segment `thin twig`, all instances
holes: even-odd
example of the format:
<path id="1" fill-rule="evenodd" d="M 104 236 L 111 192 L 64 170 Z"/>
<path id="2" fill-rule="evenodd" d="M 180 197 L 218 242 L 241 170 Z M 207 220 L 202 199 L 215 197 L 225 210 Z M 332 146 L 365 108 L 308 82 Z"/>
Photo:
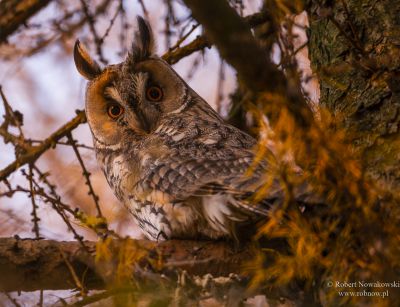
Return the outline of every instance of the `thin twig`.
<path id="1" fill-rule="evenodd" d="M 62 203 L 60 199 L 55 199 L 51 197 L 44 193 L 39 194 L 43 197 L 45 202 L 49 202 L 53 205 L 52 206 L 62 219 L 74 236 L 74 237 L 80 244 L 85 251 L 90 254 L 91 252 L 87 246 L 84 242 L 82 236 L 78 234 L 74 227 L 72 225 L 69 219 L 64 212 L 63 209 L 67 208 L 70 209 L 67 205 Z M 76 214 L 73 210 L 68 210 L 68 212 L 75 216 Z M 61 209 L 59 205 L 63 205 Z"/>
<path id="2" fill-rule="evenodd" d="M 4 122 L 0 126 L 0 134 L 3 138 L 5 143 L 11 142 L 15 148 L 15 153 L 16 157 L 24 153 L 32 147 L 28 140 L 25 139 L 24 134 L 22 129 L 23 119 L 23 115 L 18 111 L 14 111 L 11 106 L 6 97 L 0 84 L 0 95 L 2 98 L 5 111 Z M 10 125 L 12 126 L 16 126 L 20 134 L 17 136 L 9 132 L 8 129 Z"/>
<path id="3" fill-rule="evenodd" d="M 111 19 L 108 27 L 103 35 L 100 39 L 101 42 L 104 42 L 105 39 L 108 35 L 115 22 L 116 19 L 122 10 L 123 9 L 122 2 L 121 0 L 120 0 L 120 4 L 118 6 L 114 15 Z"/>
<path id="4" fill-rule="evenodd" d="M 94 201 L 97 212 L 97 217 L 103 218 L 103 217 L 99 203 L 99 198 L 95 193 L 90 179 L 91 173 L 88 172 L 86 168 L 82 158 L 77 147 L 75 146 L 76 142 L 73 138 L 71 133 L 68 133 L 67 136 L 69 142 L 72 147 L 77 158 L 82 169 L 82 173 L 85 178 L 85 182 L 89 189 L 89 190 L 88 194 L 91 195 Z"/>
<path id="5" fill-rule="evenodd" d="M 76 143 L 76 147 L 81 148 L 82 148 L 90 150 L 94 150 L 94 148 L 95 147 L 84 144 Z M 28 139 L 26 140 L 32 144 L 41 144 L 42 142 L 42 140 Z M 69 142 L 61 141 L 57 141 L 56 144 L 58 145 L 71 146 Z"/>
<path id="6" fill-rule="evenodd" d="M 87 4 L 84 0 L 80 0 L 80 1 L 84 14 L 86 17 L 90 30 L 94 38 L 94 43 L 95 41 L 97 55 L 99 56 L 99 60 L 104 64 L 108 64 L 108 62 L 104 57 L 102 47 L 103 40 L 102 39 L 98 34 L 95 25 L 95 19 L 91 13 L 90 12 Z"/>
<path id="7" fill-rule="evenodd" d="M 32 206 L 32 214 L 31 212 L 32 217 L 33 227 L 32 229 L 35 235 L 36 239 L 40 238 L 39 228 L 39 224 L 38 223 L 40 220 L 37 215 L 37 211 L 38 207 L 35 201 L 35 192 L 33 188 L 33 175 L 32 164 L 30 164 L 29 167 L 29 174 L 27 177 L 29 182 L 29 186 L 31 195 L 30 195 Z"/>
<path id="8" fill-rule="evenodd" d="M 146 8 L 143 0 L 138 0 L 139 3 L 142 9 L 143 13 L 146 18 L 146 19 L 150 19 L 149 18 L 148 10 Z"/>
<path id="9" fill-rule="evenodd" d="M 308 41 L 305 42 L 301 45 L 295 50 L 294 49 L 293 55 L 295 55 L 299 52 L 306 47 L 307 47 L 308 43 Z"/>
<path id="10" fill-rule="evenodd" d="M 21 123 L 19 119 L 17 118 L 16 118 L 15 114 L 10 105 L 4 93 L 1 84 L 0 87 L 0 94 L 2 98 L 5 109 L 5 120 L 4 124 L 7 125 L 8 125 L 9 118 L 13 120 L 12 124 L 14 124 L 18 129 L 20 134 L 19 138 L 24 138 L 24 135 L 21 127 Z"/>
<path id="11" fill-rule="evenodd" d="M 17 300 L 12 297 L 9 293 L 5 292 L 3 292 L 5 295 L 15 307 L 22 307 L 17 301 Z"/>
<path id="12" fill-rule="evenodd" d="M 90 146 L 83 144 L 76 143 L 75 146 L 78 148 L 82 148 L 90 150 L 94 150 L 94 147 L 92 146 Z M 69 146 L 71 145 L 67 142 L 59 141 L 58 140 L 57 145 L 62 145 Z"/>
<path id="13" fill-rule="evenodd" d="M 49 174 L 50 173 L 44 173 L 35 165 L 33 165 L 33 169 L 36 171 L 39 176 L 39 180 L 43 182 L 49 189 L 50 190 L 50 194 L 54 197 L 61 197 L 57 194 L 56 190 L 56 186 L 55 185 L 50 183 L 50 182 L 47 178 Z"/>
<path id="14" fill-rule="evenodd" d="M 67 227 L 73 234 L 75 239 L 79 241 L 82 247 L 90 254 L 90 251 L 84 242 L 82 236 L 78 234 L 64 211 L 69 212 L 72 216 L 77 217 L 78 215 L 76 210 L 71 209 L 71 207 L 61 202 L 61 198 L 58 195 L 54 198 L 48 195 L 40 185 L 32 178 L 32 183 L 36 186 L 35 194 L 39 195 L 43 198 L 45 203 L 50 202 L 53 208 L 58 214 L 62 219 L 67 226 Z"/>
<path id="15" fill-rule="evenodd" d="M 44 291 L 42 290 L 40 290 L 40 294 L 39 298 L 38 307 L 43 307 L 43 297 Z"/>
<path id="16" fill-rule="evenodd" d="M 171 33 L 172 33 L 170 29 L 171 11 L 172 11 L 171 4 L 171 0 L 165 0 L 165 2 L 167 9 L 167 13 L 165 16 L 164 21 L 165 29 L 164 31 L 166 48 L 167 50 L 170 49 L 171 43 Z"/>
<path id="17" fill-rule="evenodd" d="M 86 297 L 88 291 L 87 290 L 83 285 L 80 280 L 73 266 L 72 266 L 70 262 L 67 258 L 65 254 L 61 248 L 59 248 L 60 253 L 71 275 L 74 281 L 76 286 L 79 290 L 82 297 Z"/>
<path id="18" fill-rule="evenodd" d="M 41 38 L 35 46 L 22 54 L 25 56 L 30 56 L 35 54 L 52 43 L 58 41 L 64 41 L 66 37 L 71 37 L 74 33 L 85 25 L 87 20 L 86 16 L 83 16 L 76 22 L 67 25 L 63 24 L 55 27 L 59 29 L 59 31 L 52 35 L 50 38 L 46 39 Z M 106 13 L 109 6 L 112 1 L 110 0 L 105 0 L 97 6 L 95 11 L 93 15 L 98 17 L 101 15 Z M 58 22 L 60 23 L 63 21 L 64 17 Z M 67 13 L 68 16 L 71 13 Z"/>
<path id="19" fill-rule="evenodd" d="M 184 46 L 180 48 L 174 50 L 163 55 L 162 58 L 170 64 L 174 64 L 176 63 L 181 59 L 192 54 L 192 53 L 196 52 L 205 48 L 209 48 L 211 47 L 211 43 L 209 42 L 205 36 L 197 36 L 196 39 Z"/>
<path id="20" fill-rule="evenodd" d="M 56 145 L 57 141 L 64 137 L 71 131 L 81 124 L 86 122 L 86 117 L 84 111 L 77 111 L 77 115 L 71 120 L 65 124 L 57 130 L 47 138 L 38 146 L 34 146 L 24 154 L 18 157 L 16 160 L 0 171 L 0 181 L 5 179 L 12 173 L 17 169 L 24 165 L 28 163 L 33 163 L 46 151 Z"/>
<path id="21" fill-rule="evenodd" d="M 186 80 L 191 80 L 193 77 L 195 73 L 200 66 L 201 60 L 204 60 L 204 51 L 201 51 L 201 52 L 197 54 L 192 63 L 191 67 L 186 76 Z"/>
<path id="22" fill-rule="evenodd" d="M 132 292 L 135 289 L 132 287 L 125 287 L 123 288 L 119 288 L 108 290 L 88 296 L 79 301 L 72 304 L 71 307 L 81 307 L 98 302 L 105 299 L 119 294 L 128 293 Z"/>
<path id="23" fill-rule="evenodd" d="M 186 40 L 186 38 L 190 36 L 197 27 L 198 29 L 199 24 L 194 24 L 189 31 L 178 40 L 169 50 L 170 51 L 174 50 L 179 47 L 182 42 Z"/>
<path id="24" fill-rule="evenodd" d="M 120 52 L 117 54 L 121 57 L 125 55 L 127 50 L 127 42 L 126 44 L 127 31 L 129 27 L 129 25 L 127 21 L 127 17 L 125 9 L 123 3 L 123 1 L 121 0 L 121 6 L 120 21 L 121 29 L 118 36 L 120 45 Z"/>
<path id="25" fill-rule="evenodd" d="M 222 105 L 223 97 L 224 99 L 223 92 L 223 87 L 225 79 L 225 74 L 224 70 L 225 66 L 223 59 L 221 57 L 220 62 L 220 67 L 219 65 L 218 79 L 217 89 L 216 100 L 216 109 L 219 114 L 221 114 Z"/>
<path id="26" fill-rule="evenodd" d="M 80 221 L 85 225 L 85 215 L 80 212 L 77 208 L 73 209 L 68 205 L 61 202 L 61 197 L 57 194 L 55 185 L 51 183 L 48 179 L 48 174 L 42 172 L 34 165 L 34 169 L 39 175 L 40 180 L 50 189 L 50 193 L 53 197 L 50 197 L 44 193 L 43 188 L 40 192 L 40 196 L 47 198 L 50 202 L 55 203 L 70 214 L 76 219 Z M 120 236 L 113 231 L 109 229 L 106 223 L 101 223 L 101 225 L 95 225 L 95 227 L 92 225 L 88 225 L 90 229 L 94 230 L 99 237 L 104 237 L 106 234 L 115 238 L 120 238 Z M 0 197 L 2 196 L 0 193 Z M 5 192 L 8 193 L 10 192 Z"/>
<path id="27" fill-rule="evenodd" d="M 168 52 L 161 57 L 170 64 L 175 64 L 181 59 L 192 54 L 192 53 L 196 52 L 205 48 L 210 48 L 212 44 L 210 42 L 204 35 L 200 35 L 202 36 L 197 36 L 194 40 L 186 45 L 176 49 Z M 256 27 L 271 19 L 270 14 L 266 12 L 257 13 L 244 17 L 244 20 L 252 27 Z"/>

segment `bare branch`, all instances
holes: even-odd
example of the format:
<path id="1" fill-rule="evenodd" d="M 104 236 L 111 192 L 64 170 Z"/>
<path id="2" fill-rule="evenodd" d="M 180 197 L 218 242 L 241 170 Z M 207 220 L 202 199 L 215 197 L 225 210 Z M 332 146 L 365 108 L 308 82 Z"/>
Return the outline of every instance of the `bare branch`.
<path id="1" fill-rule="evenodd" d="M 210 0 L 203 1 L 193 0 L 185 0 L 185 2 L 192 11 L 193 16 L 205 27 L 207 37 L 217 46 L 223 58 L 233 66 L 251 89 L 258 91 L 263 91 L 270 87 L 274 92 L 278 90 L 282 91 L 286 88 L 285 79 L 282 73 L 276 69 L 276 67 L 269 62 L 265 53 L 258 45 L 250 31 L 250 27 L 243 20 L 229 5 L 227 1 L 221 0 L 214 1 Z M 213 6 L 213 10 L 208 9 Z M 221 19 L 219 16 L 225 16 Z"/>
<path id="2" fill-rule="evenodd" d="M 197 0 L 185 0 L 186 5 L 192 10 L 192 14 L 205 28 L 207 37 L 216 45 L 222 56 L 227 62 L 235 68 L 238 73 L 239 77 L 243 80 L 247 87 L 257 93 L 267 91 L 273 94 L 281 96 L 283 102 L 295 119 L 299 127 L 307 128 L 313 125 L 313 115 L 304 98 L 301 92 L 300 82 L 289 82 L 283 72 L 279 70 L 271 61 L 268 56 L 256 41 L 244 19 L 239 16 L 234 9 L 230 7 L 227 1 L 221 0 L 214 1 L 210 0 L 201 1 Z M 275 110 L 266 115 L 273 123 L 279 115 Z M 224 19 L 219 17 L 224 15 Z"/>
<path id="3" fill-rule="evenodd" d="M 5 179 L 18 168 L 28 163 L 32 163 L 36 161 L 45 151 L 55 146 L 56 146 L 57 141 L 64 137 L 78 126 L 86 121 L 85 113 L 78 110 L 76 116 L 71 120 L 65 124 L 52 134 L 39 145 L 33 147 L 24 154 L 23 154 L 16 160 L 0 171 L 0 181 Z"/>
<path id="4" fill-rule="evenodd" d="M 35 235 L 36 239 L 40 239 L 39 224 L 40 218 L 38 217 L 37 212 L 38 207 L 35 200 L 35 192 L 33 188 L 33 168 L 31 164 L 29 166 L 29 173 L 27 176 L 29 183 L 30 195 L 32 206 L 32 214 L 31 212 L 32 217 L 33 227 L 32 229 Z"/>
<path id="5" fill-rule="evenodd" d="M 90 179 L 91 173 L 88 172 L 82 158 L 76 145 L 77 142 L 73 138 L 71 133 L 68 133 L 67 136 L 69 144 L 71 145 L 77 158 L 82 169 L 82 173 L 85 178 L 85 182 L 89 189 L 89 190 L 88 194 L 92 196 L 97 212 L 97 217 L 103 218 L 101 217 L 103 217 L 99 203 L 99 198 L 94 191 L 92 184 Z"/>
<path id="6" fill-rule="evenodd" d="M 211 47 L 211 43 L 209 42 L 205 36 L 198 36 L 197 38 L 188 44 L 180 48 L 168 52 L 161 57 L 166 61 L 171 64 L 175 64 L 176 63 L 181 59 L 185 57 L 190 55 L 195 52 L 201 50 L 205 48 L 209 48 Z"/>
<path id="7" fill-rule="evenodd" d="M 167 61 L 169 64 L 173 64 L 177 63 L 181 59 L 190 55 L 195 52 L 201 50 L 205 48 L 210 48 L 213 44 L 206 38 L 207 37 L 203 35 L 198 37 L 188 44 L 180 48 L 171 48 L 170 51 L 163 55 L 163 59 Z M 256 27 L 264 23 L 270 19 L 270 15 L 265 12 L 260 13 L 256 13 L 245 17 L 242 19 L 251 27 Z M 180 39 L 177 44 L 181 43 Z"/>
<path id="8" fill-rule="evenodd" d="M 0 2 L 0 43 L 5 42 L 8 36 L 18 29 L 19 27 L 27 22 L 27 20 L 49 4 L 51 0 L 4 0 Z"/>

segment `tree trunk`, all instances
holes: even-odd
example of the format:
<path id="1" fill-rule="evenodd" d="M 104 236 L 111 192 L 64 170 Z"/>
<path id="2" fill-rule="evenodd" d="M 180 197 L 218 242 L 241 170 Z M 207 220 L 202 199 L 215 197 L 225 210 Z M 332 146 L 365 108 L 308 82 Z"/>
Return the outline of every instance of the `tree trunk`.
<path id="1" fill-rule="evenodd" d="M 308 11 L 310 23 L 309 38 L 309 52 L 313 70 L 319 78 L 321 94 L 320 103 L 325 107 L 341 121 L 348 132 L 349 138 L 360 152 L 367 171 L 376 179 L 391 184 L 393 188 L 400 187 L 400 164 L 398 163 L 400 150 L 399 127 L 400 116 L 399 112 L 400 104 L 400 32 L 400 1 L 386 0 L 379 1 L 371 0 L 352 0 L 338 1 L 323 0 L 321 1 L 308 1 Z"/>

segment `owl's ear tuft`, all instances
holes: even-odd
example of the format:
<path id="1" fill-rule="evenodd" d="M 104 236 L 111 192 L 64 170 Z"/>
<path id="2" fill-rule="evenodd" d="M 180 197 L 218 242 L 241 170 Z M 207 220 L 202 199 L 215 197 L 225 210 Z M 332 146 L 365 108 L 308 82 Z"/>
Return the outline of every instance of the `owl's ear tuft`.
<path id="1" fill-rule="evenodd" d="M 80 74 L 88 80 L 92 80 L 93 79 L 101 73 L 101 69 L 99 65 L 89 54 L 87 50 L 84 46 L 83 43 L 82 45 L 78 39 L 75 43 L 74 50 L 74 61 L 77 69 Z"/>
<path id="2" fill-rule="evenodd" d="M 132 51 L 130 55 L 135 63 L 136 62 L 143 60 L 147 58 L 154 53 L 155 43 L 153 33 L 150 24 L 140 16 L 137 16 L 138 29 L 135 33 L 134 41 L 132 45 Z"/>

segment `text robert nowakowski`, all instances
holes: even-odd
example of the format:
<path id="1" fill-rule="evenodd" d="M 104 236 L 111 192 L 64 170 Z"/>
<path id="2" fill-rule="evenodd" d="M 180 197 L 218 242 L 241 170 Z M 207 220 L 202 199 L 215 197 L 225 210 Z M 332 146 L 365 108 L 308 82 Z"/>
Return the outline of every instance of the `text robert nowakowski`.
<path id="1" fill-rule="evenodd" d="M 377 281 L 373 282 L 359 281 L 350 282 L 346 281 L 335 281 L 333 285 L 337 288 L 396 288 L 400 287 L 400 281 L 384 282 Z"/>

